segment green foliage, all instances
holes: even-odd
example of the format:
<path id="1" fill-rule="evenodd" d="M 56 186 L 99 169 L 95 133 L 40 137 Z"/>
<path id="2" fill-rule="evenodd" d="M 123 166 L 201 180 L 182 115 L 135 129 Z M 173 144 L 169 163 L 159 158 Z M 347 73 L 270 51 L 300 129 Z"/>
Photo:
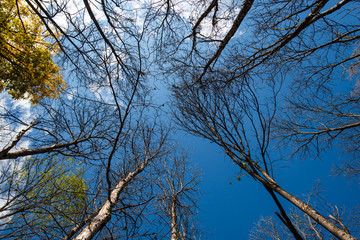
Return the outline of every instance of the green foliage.
<path id="1" fill-rule="evenodd" d="M 64 236 L 64 230 L 68 231 L 84 218 L 87 207 L 87 196 L 88 186 L 84 180 L 83 175 L 83 168 L 72 159 L 60 159 L 56 158 L 50 159 L 28 159 L 18 174 L 18 186 L 27 185 L 23 194 L 19 200 L 18 209 L 24 209 L 24 211 L 14 216 L 11 225 L 21 228 L 24 224 L 33 226 L 27 230 L 26 236 L 42 236 L 42 233 L 54 235 L 59 235 L 60 230 Z"/>
<path id="2" fill-rule="evenodd" d="M 15 99 L 24 98 L 30 98 L 33 104 L 46 97 L 56 98 L 65 87 L 65 83 L 59 73 L 61 69 L 53 62 L 53 55 L 58 54 L 58 46 L 49 41 L 41 21 L 21 0 L 0 0 L 0 91 L 7 90 Z"/>
<path id="3" fill-rule="evenodd" d="M 83 178 L 83 172 L 79 166 L 72 160 L 68 158 L 67 162 L 58 163 L 45 171 L 38 172 L 40 180 L 37 186 L 25 196 L 29 199 L 34 199 L 39 198 L 48 203 L 50 208 L 52 208 L 52 214 L 61 217 L 62 221 L 68 222 L 71 219 L 75 219 L 79 209 L 85 209 L 86 196 L 85 193 L 88 188 Z M 45 209 L 40 211 L 36 217 L 40 220 L 50 219 L 54 217 L 49 215 Z M 58 222 L 59 218 L 57 218 Z"/>

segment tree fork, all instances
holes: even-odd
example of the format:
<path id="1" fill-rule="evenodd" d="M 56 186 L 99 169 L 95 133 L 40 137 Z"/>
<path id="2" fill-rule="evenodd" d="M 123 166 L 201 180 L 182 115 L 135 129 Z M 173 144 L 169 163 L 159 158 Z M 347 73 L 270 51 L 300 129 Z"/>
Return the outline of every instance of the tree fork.
<path id="1" fill-rule="evenodd" d="M 270 188 L 267 186 L 263 184 L 263 185 L 270 194 L 280 211 L 280 214 L 275 212 L 276 214 L 280 219 L 287 227 L 292 233 L 295 238 L 295 239 L 299 240 L 303 240 L 303 239 L 298 232 L 291 221 L 286 212 L 282 206 L 280 202 L 274 193 L 274 191 Z"/>

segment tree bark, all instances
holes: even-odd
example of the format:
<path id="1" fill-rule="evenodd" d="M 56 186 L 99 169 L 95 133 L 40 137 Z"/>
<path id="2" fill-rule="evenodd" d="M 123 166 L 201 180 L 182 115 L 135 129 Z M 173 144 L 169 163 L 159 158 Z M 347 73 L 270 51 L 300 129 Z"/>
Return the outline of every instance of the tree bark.
<path id="1" fill-rule="evenodd" d="M 264 177 L 261 176 L 256 172 L 249 169 L 247 171 L 250 175 L 260 181 L 263 185 L 267 186 L 274 191 L 286 199 L 297 207 L 313 219 L 339 239 L 344 240 L 355 240 L 357 239 L 331 222 L 319 213 L 309 205 L 289 193 L 283 189 L 261 168 L 254 162 L 250 159 L 248 159 L 261 173 Z M 237 158 L 234 161 L 234 157 L 235 156 L 231 156 L 234 162 L 238 164 Z M 242 168 L 245 169 L 247 168 Z"/>
<path id="2" fill-rule="evenodd" d="M 178 240 L 179 238 L 179 232 L 177 224 L 176 206 L 176 198 L 173 198 L 171 202 L 171 240 Z"/>
<path id="3" fill-rule="evenodd" d="M 11 143 L 10 145 L 5 148 L 1 151 L 0 152 L 0 159 L 1 159 L 6 155 L 7 155 L 10 150 L 14 147 L 16 146 L 16 145 L 21 139 L 25 134 L 28 131 L 35 125 L 36 125 L 36 121 L 35 120 L 30 124 L 25 128 L 26 129 L 21 130 L 15 138 Z"/>
<path id="4" fill-rule="evenodd" d="M 89 139 L 87 138 L 83 139 L 81 139 L 66 143 L 60 144 L 55 144 L 50 146 L 39 148 L 31 149 L 27 149 L 15 150 L 10 152 L 0 153 L 0 160 L 10 159 L 14 159 L 20 157 L 29 156 L 43 153 L 52 152 L 53 152 L 58 149 L 68 147 L 85 141 Z"/>
<path id="5" fill-rule="evenodd" d="M 120 180 L 120 181 L 117 185 L 112 191 L 109 197 L 103 205 L 97 215 L 91 221 L 81 232 L 74 240 L 88 240 L 93 238 L 107 223 L 111 219 L 112 209 L 116 203 L 120 194 L 125 187 L 140 173 L 144 170 L 148 163 L 149 159 L 146 159 L 137 169 L 132 172 L 128 173 L 126 177 Z"/>

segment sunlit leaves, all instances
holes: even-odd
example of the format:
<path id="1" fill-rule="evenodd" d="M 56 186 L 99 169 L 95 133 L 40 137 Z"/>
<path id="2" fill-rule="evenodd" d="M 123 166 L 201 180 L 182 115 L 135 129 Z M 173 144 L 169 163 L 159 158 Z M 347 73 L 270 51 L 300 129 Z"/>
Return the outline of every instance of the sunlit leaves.
<path id="1" fill-rule="evenodd" d="M 68 231 L 79 222 L 82 221 L 88 207 L 87 198 L 88 186 L 83 178 L 84 171 L 81 165 L 80 165 L 72 159 L 61 159 L 51 155 L 48 159 L 31 159 L 25 160 L 22 168 L 18 170 L 17 176 L 15 181 L 18 186 L 16 191 L 22 191 L 21 197 L 18 198 L 16 207 L 12 211 L 16 212 L 18 208 L 23 210 L 15 215 L 7 227 L 10 229 L 18 228 L 23 229 L 19 236 L 15 232 L 13 237 L 17 238 L 24 235 L 29 234 L 42 238 L 42 236 L 50 234 L 55 235 L 63 234 Z M 24 226 L 31 226 L 28 233 L 24 232 L 25 230 Z"/>
<path id="2" fill-rule="evenodd" d="M 56 98 L 65 87 L 65 83 L 60 73 L 60 69 L 55 63 L 53 59 L 54 55 L 58 53 L 58 46 L 48 37 L 40 18 L 33 13 L 21 0 L 0 0 L 0 91 L 8 91 L 15 99 L 24 98 L 29 98 L 34 104 L 45 97 Z"/>

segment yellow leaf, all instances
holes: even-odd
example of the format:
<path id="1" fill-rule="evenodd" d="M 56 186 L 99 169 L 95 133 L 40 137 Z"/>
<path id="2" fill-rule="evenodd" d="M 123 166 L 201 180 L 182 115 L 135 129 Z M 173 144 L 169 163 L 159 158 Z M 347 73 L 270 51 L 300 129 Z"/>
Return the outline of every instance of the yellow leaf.
<path id="1" fill-rule="evenodd" d="M 0 91 L 6 90 L 14 99 L 25 98 L 29 98 L 34 104 L 46 97 L 57 98 L 61 92 L 65 89 L 66 85 L 60 73 L 60 69 L 55 63 L 53 58 L 59 51 L 59 47 L 54 42 L 56 41 L 45 36 L 49 35 L 43 25 L 40 18 L 30 10 L 23 0 L 0 0 Z"/>

